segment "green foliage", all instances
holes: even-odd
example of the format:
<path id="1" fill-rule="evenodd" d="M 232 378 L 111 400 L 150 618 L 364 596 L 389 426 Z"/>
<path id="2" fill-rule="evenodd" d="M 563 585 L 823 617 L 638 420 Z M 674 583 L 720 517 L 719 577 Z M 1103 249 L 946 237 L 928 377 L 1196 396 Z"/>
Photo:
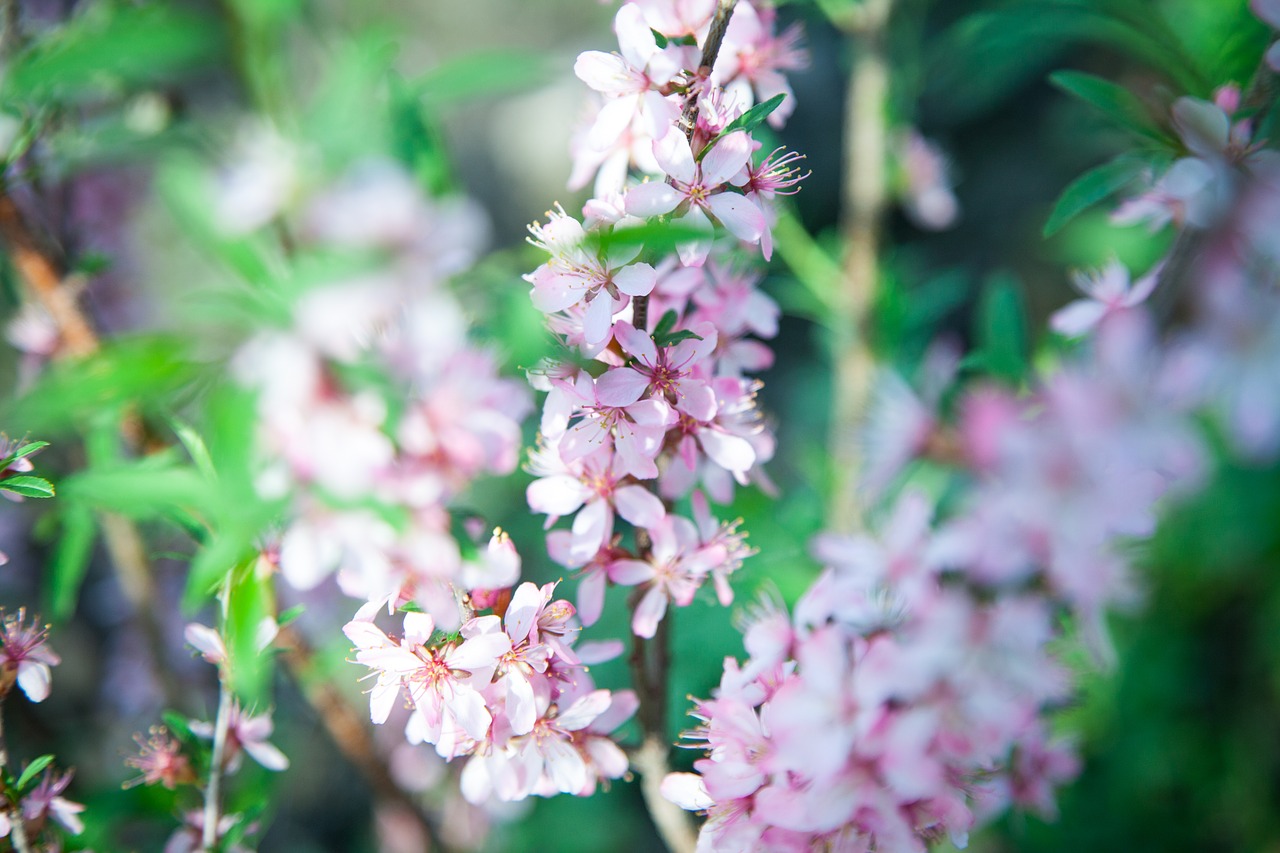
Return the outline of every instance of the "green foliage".
<path id="1" fill-rule="evenodd" d="M 997 275 L 988 280 L 984 288 L 979 305 L 975 333 L 977 348 L 961 362 L 965 367 L 978 370 L 1015 385 L 1023 381 L 1029 370 L 1030 345 L 1024 304 L 1017 281 L 1006 275 Z"/>
<path id="2" fill-rule="evenodd" d="M 4 99 L 39 106 L 52 101 L 81 101 L 116 95 L 129 88 L 157 83 L 205 64 L 220 54 L 222 31 L 217 21 L 172 4 L 154 3 L 133 4 L 114 0 L 100 0 L 88 4 L 65 24 L 42 34 L 12 60 L 5 72 L 2 92 Z"/>
<path id="3" fill-rule="evenodd" d="M 41 498 L 52 498 L 55 493 L 53 485 L 47 480 L 41 477 L 28 475 L 12 475 L 0 480 L 0 489 L 22 497 Z"/>
<path id="4" fill-rule="evenodd" d="M 55 756 L 51 754 L 46 754 L 40 756 L 29 763 L 24 769 L 12 786 L 17 792 L 23 792 L 34 780 L 36 776 L 54 761 Z"/>
<path id="5" fill-rule="evenodd" d="M 696 159 L 700 162 L 717 143 L 732 133 L 740 131 L 750 133 L 767 120 L 768 116 L 778 108 L 785 99 L 785 95 L 778 94 L 761 103 L 754 105 L 728 124 L 697 153 Z"/>
<path id="6" fill-rule="evenodd" d="M 1170 150 L 1177 147 L 1178 142 L 1162 128 L 1146 105 L 1136 96 L 1126 88 L 1097 76 L 1073 71 L 1058 71 L 1049 76 L 1050 81 L 1059 88 L 1098 110 L 1117 125 Z"/>
<path id="7" fill-rule="evenodd" d="M 92 513 L 87 508 L 71 503 L 60 508 L 59 517 L 61 530 L 46 572 L 48 585 L 46 610 L 56 619 L 67 619 L 73 613 L 88 566 L 96 533 L 96 527 Z"/>
<path id="8" fill-rule="evenodd" d="M 1052 236 L 1079 214 L 1128 186 L 1137 178 L 1152 168 L 1152 158 L 1127 153 L 1086 172 L 1068 185 L 1059 198 L 1043 229 L 1043 236 Z"/>

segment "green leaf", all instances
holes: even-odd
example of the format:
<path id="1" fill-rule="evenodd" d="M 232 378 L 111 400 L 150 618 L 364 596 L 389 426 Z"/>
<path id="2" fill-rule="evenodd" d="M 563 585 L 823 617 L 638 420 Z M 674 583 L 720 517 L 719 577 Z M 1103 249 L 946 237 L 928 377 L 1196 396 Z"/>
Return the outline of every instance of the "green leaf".
<path id="1" fill-rule="evenodd" d="M 250 559 L 235 570 L 229 592 L 226 628 L 226 639 L 230 662 L 228 669 L 234 690 L 247 706 L 261 705 L 271 678 L 273 657 L 259 648 L 259 629 L 265 620 L 273 618 L 275 611 L 274 594 L 271 575 L 258 572 L 255 559 Z"/>
<path id="2" fill-rule="evenodd" d="M 176 435 L 187 450 L 198 471 L 208 479 L 213 480 L 217 478 L 217 473 L 205 442 L 198 432 L 189 424 L 176 417 L 170 417 L 170 425 Z"/>
<path id="3" fill-rule="evenodd" d="M 0 489 L 23 497 L 40 498 L 52 498 L 55 494 L 54 486 L 47 480 L 38 476 L 24 475 L 15 475 L 0 481 Z"/>
<path id="4" fill-rule="evenodd" d="M 1161 129 L 1145 104 L 1126 88 L 1094 75 L 1071 71 L 1059 71 L 1049 75 L 1050 80 L 1055 86 L 1098 110 L 1119 126 L 1171 149 L 1177 145 L 1174 139 Z"/>
<path id="5" fill-rule="evenodd" d="M 299 604 L 282 611 L 277 618 L 277 623 L 281 629 L 295 621 L 305 612 L 306 608 L 305 604 Z"/>
<path id="6" fill-rule="evenodd" d="M 656 334 L 654 337 L 655 345 L 659 347 L 668 347 L 673 346 L 685 340 L 695 339 L 696 340 L 703 340 L 702 337 L 689 330 L 678 330 L 659 337 Z"/>
<path id="7" fill-rule="evenodd" d="M 197 736 L 191 731 L 189 720 L 185 715 L 173 710 L 166 710 L 161 713 L 161 718 L 170 733 L 180 741 L 187 743 L 199 742 Z"/>
<path id="8" fill-rule="evenodd" d="M 14 452 L 0 460 L 0 470 L 4 470 L 13 464 L 17 460 L 24 458 L 49 445 L 47 441 L 34 441 L 20 446 Z"/>
<path id="9" fill-rule="evenodd" d="M 1016 384 L 1021 382 L 1029 368 L 1029 345 L 1026 319 L 1022 298 L 1015 279 L 1007 275 L 996 275 L 987 282 L 979 309 L 978 341 L 981 347 L 969 363 L 980 367 L 992 375 Z"/>
<path id="10" fill-rule="evenodd" d="M 142 519 L 161 517 L 173 506 L 199 509 L 211 505 L 214 493 L 209 483 L 191 467 L 175 466 L 169 458 L 146 457 L 132 464 L 120 464 L 92 468 L 69 477 L 63 482 L 63 491 L 66 496 L 96 508 Z"/>
<path id="11" fill-rule="evenodd" d="M 701 161 L 705 156 L 718 142 L 734 132 L 743 131 L 749 133 L 765 121 L 771 113 L 779 107 L 785 98 L 785 94 L 778 94 L 767 100 L 750 108 L 719 132 L 698 154 L 696 160 Z"/>
<path id="12" fill-rule="evenodd" d="M 62 532 L 53 553 L 49 566 L 48 576 L 49 580 L 49 610 L 56 619 L 66 619 L 73 613 L 80 589 L 88 567 L 96 532 L 96 526 L 92 513 L 85 507 L 73 504 L 64 505 L 61 515 Z"/>
<path id="13" fill-rule="evenodd" d="M 673 309 L 667 311 L 660 319 L 655 328 L 653 335 L 655 339 L 659 337 L 664 337 L 670 334 L 678 321 L 678 316 L 676 311 Z"/>
<path id="14" fill-rule="evenodd" d="M 21 793 L 30 782 L 34 780 L 35 776 L 41 772 L 53 762 L 55 757 L 51 754 L 45 754 L 35 759 L 27 765 L 15 783 L 14 787 Z"/>
<path id="15" fill-rule="evenodd" d="M 476 52 L 440 64 L 417 80 L 415 89 L 428 105 L 437 107 L 451 103 L 463 103 L 483 98 L 525 91 L 540 85 L 552 77 L 549 57 L 544 53 L 490 50 Z"/>
<path id="16" fill-rule="evenodd" d="M 211 596 L 224 579 L 236 566 L 245 562 L 256 552 L 250 535 L 237 535 L 233 533 L 224 533 L 213 539 L 200 551 L 192 562 L 182 600 L 182 609 L 187 612 L 192 612 Z"/>
<path id="17" fill-rule="evenodd" d="M 712 232 L 704 229 L 658 220 L 649 220 L 641 225 L 621 227 L 604 231 L 589 233 L 586 239 L 586 245 L 606 253 L 614 246 L 623 247 L 641 245 L 656 254 L 665 254 L 675 251 L 679 245 L 708 239 Z"/>
<path id="18" fill-rule="evenodd" d="M 85 100 L 118 93 L 122 88 L 165 82 L 177 74 L 211 62 L 221 53 L 223 29 L 215 19 L 174 8 L 175 4 L 100 2 L 87 5 L 63 25 L 41 34 L 7 66 L 2 89 L 7 97 L 22 101 Z"/>
<path id="19" fill-rule="evenodd" d="M 1067 186 L 1057 201 L 1043 229 L 1043 236 L 1050 237 L 1076 216 L 1126 186 L 1150 167 L 1150 159 L 1126 154 L 1084 173 Z"/>

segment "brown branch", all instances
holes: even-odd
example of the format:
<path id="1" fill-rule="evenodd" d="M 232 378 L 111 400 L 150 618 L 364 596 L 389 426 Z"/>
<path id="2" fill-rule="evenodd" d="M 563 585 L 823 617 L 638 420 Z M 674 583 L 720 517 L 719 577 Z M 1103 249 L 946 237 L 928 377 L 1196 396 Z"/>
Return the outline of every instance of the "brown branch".
<path id="1" fill-rule="evenodd" d="M 97 335 L 77 304 L 74 289 L 68 287 L 58 265 L 53 259 L 53 252 L 43 247 L 23 217 L 12 197 L 7 191 L 0 189 L 0 233 L 8 247 L 12 263 L 31 295 L 44 309 L 56 325 L 60 333 L 62 354 L 74 356 L 88 355 L 100 347 Z"/>
<path id="2" fill-rule="evenodd" d="M 708 78 L 716 62 L 736 4 L 738 0 L 719 0 L 701 54 L 699 64 L 685 100 L 680 123 L 688 140 L 692 142 L 696 127 L 699 108 L 697 96 L 701 87 L 697 83 Z M 647 329 L 648 319 L 649 295 L 633 297 L 633 326 L 642 332 Z"/>
<path id="3" fill-rule="evenodd" d="M 669 636 L 673 613 L 669 610 L 650 641 L 633 635 L 633 647 L 629 661 L 634 685 L 639 701 L 637 716 L 642 732 L 642 744 L 631 756 L 632 767 L 640 774 L 641 790 L 649 815 L 668 849 L 676 853 L 691 853 L 696 847 L 696 835 L 687 812 L 661 795 L 660 786 L 669 771 L 668 755 L 671 745 L 666 733 L 666 719 L 668 703 L 668 674 L 670 666 Z M 644 587 L 633 591 L 629 604 L 633 612 L 643 598 Z"/>
<path id="4" fill-rule="evenodd" d="M 857 17 L 846 25 L 855 50 L 845 105 L 845 140 L 842 233 L 844 241 L 843 282 L 836 299 L 833 399 L 829 439 L 832 476 L 827 515 L 829 529 L 848 533 L 861 527 L 862 515 L 857 485 L 863 463 L 856 430 L 865 412 L 875 363 L 866 339 L 866 325 L 878 288 L 883 224 L 888 202 L 886 169 L 887 109 L 889 93 L 889 66 L 884 39 L 894 0 L 865 0 Z"/>
<path id="5" fill-rule="evenodd" d="M 293 628 L 285 627 L 280 632 L 277 642 L 282 651 L 282 658 L 311 706 L 315 709 L 335 745 L 365 778 L 378 798 L 398 805 L 413 818 L 430 844 L 429 849 L 447 850 L 436 827 L 419 802 L 393 779 L 364 722 L 364 716 L 353 708 L 344 694 L 319 673 L 314 653 L 307 642 Z"/>

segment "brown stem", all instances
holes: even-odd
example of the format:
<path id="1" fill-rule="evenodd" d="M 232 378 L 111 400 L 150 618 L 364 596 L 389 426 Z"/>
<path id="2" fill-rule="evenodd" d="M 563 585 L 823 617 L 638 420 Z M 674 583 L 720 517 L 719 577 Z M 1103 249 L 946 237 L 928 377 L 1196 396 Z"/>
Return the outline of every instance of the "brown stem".
<path id="1" fill-rule="evenodd" d="M 731 19 L 737 0 L 718 0 L 716 10 L 703 46 L 698 68 L 696 72 L 696 80 L 705 80 L 710 74 L 715 64 Z M 688 140 L 692 141 L 696 127 L 699 108 L 697 95 L 699 87 L 693 84 L 686 96 L 680 123 Z M 647 331 L 648 319 L 649 295 L 633 297 L 633 325 L 637 330 Z"/>
<path id="2" fill-rule="evenodd" d="M 366 779 L 379 799 L 397 804 L 417 822 L 423 837 L 429 839 L 431 849 L 442 850 L 446 849 L 437 829 L 418 801 L 401 787 L 390 774 L 364 722 L 364 716 L 353 708 L 343 693 L 319 674 L 313 650 L 293 628 L 285 627 L 280 632 L 277 642 L 282 651 L 282 658 L 311 706 L 315 709 L 335 745 Z"/>
<path id="3" fill-rule="evenodd" d="M 832 480 L 826 521 L 833 531 L 851 532 L 861 527 L 862 515 L 857 486 L 862 459 L 856 430 L 867 405 L 874 363 L 866 338 L 867 320 L 877 292 L 884 217 L 888 201 L 886 172 L 887 106 L 889 94 L 889 69 L 884 37 L 894 0 L 866 0 L 857 19 L 847 24 L 854 50 L 845 108 L 844 207 L 841 229 L 844 240 L 843 283 L 836 301 L 833 397 L 829 444 L 832 461 Z"/>

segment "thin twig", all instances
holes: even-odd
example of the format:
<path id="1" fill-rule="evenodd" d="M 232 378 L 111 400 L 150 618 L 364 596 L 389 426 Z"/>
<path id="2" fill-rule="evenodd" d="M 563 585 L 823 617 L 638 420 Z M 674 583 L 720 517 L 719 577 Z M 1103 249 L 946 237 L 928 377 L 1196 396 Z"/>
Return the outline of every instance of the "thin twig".
<path id="1" fill-rule="evenodd" d="M 211 853 L 215 850 L 218 839 L 218 825 L 221 819 L 220 799 L 222 771 L 226 755 L 226 744 L 234 697 L 230 682 L 229 662 L 224 660 L 218 665 L 219 689 L 219 702 L 215 721 L 214 736 L 209 778 L 205 790 L 202 835 L 202 852 Z M 221 590 L 219 596 L 221 611 L 220 623 L 224 634 L 228 623 L 230 591 L 228 582 Z"/>
<path id="2" fill-rule="evenodd" d="M 345 695 L 324 677 L 319 675 L 314 653 L 307 642 L 292 628 L 286 627 L 280 630 L 277 643 L 284 661 L 306 699 L 319 716 L 326 730 L 339 750 L 367 780 L 377 798 L 400 805 L 413 817 L 430 843 L 430 849 L 446 850 L 438 830 L 416 798 L 402 788 L 391 775 L 364 723 L 364 716 L 353 708 Z"/>
<path id="3" fill-rule="evenodd" d="M 886 168 L 887 111 L 889 92 L 889 70 L 885 38 L 894 0 L 866 0 L 857 19 L 849 22 L 847 31 L 855 48 L 845 107 L 844 212 L 841 230 L 844 238 L 843 284 L 836 303 L 833 399 L 829 440 L 832 476 L 827 518 L 830 529 L 851 533 L 863 524 L 857 485 L 862 462 L 856 427 L 864 415 L 872 379 L 874 362 L 866 337 L 866 325 L 878 288 L 883 222 L 888 203 Z"/>

